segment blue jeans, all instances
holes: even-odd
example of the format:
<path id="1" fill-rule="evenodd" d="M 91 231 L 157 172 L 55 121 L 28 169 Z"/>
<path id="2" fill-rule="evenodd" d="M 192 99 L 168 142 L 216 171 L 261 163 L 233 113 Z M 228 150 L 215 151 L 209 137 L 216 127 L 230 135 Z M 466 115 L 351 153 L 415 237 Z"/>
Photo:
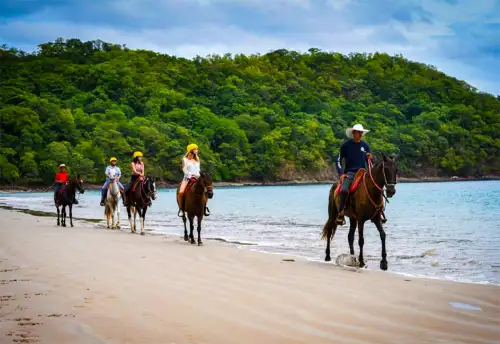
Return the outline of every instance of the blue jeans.
<path id="1" fill-rule="evenodd" d="M 355 174 L 354 172 L 348 172 L 345 177 L 342 184 L 339 197 L 339 205 L 338 210 L 341 214 L 345 207 L 345 203 L 348 195 L 349 194 L 349 190 L 354 180 Z"/>

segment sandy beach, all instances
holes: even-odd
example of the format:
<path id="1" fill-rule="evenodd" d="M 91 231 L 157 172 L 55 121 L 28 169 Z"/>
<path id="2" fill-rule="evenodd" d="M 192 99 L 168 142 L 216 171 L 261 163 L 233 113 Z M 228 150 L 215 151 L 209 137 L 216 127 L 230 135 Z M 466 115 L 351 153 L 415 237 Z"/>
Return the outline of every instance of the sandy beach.
<path id="1" fill-rule="evenodd" d="M 75 220 L 75 228 L 56 228 L 54 218 L 39 217 L 8 210 L 0 210 L 0 343 L 309 343 L 500 343 L 500 287 L 411 278 L 384 272 L 341 268 L 333 265 L 296 260 L 292 262 L 283 261 L 283 256 L 252 252 L 225 244 L 206 240 L 203 247 L 192 246 L 175 237 L 133 235 L 124 230 L 116 232 L 99 228 L 93 224 Z M 451 306 L 453 302 L 471 305 L 477 309 L 462 309 Z"/>

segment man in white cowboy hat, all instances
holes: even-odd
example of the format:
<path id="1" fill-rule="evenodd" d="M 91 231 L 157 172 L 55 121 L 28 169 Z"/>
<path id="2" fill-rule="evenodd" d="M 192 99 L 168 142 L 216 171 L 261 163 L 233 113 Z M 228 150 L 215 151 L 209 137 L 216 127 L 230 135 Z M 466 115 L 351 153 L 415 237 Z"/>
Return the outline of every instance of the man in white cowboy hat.
<path id="1" fill-rule="evenodd" d="M 344 213 L 345 202 L 349 192 L 349 189 L 354 179 L 354 177 L 357 171 L 362 168 L 366 168 L 367 159 L 371 159 L 372 156 L 370 148 L 368 144 L 362 140 L 364 136 L 369 130 L 364 129 L 361 124 L 357 124 L 350 128 L 346 129 L 346 134 L 349 139 L 342 145 L 337 159 L 336 166 L 339 177 L 340 177 L 341 189 L 339 197 L 339 214 L 336 222 L 340 225 L 345 224 Z M 346 162 L 343 170 L 342 168 L 342 161 Z"/>

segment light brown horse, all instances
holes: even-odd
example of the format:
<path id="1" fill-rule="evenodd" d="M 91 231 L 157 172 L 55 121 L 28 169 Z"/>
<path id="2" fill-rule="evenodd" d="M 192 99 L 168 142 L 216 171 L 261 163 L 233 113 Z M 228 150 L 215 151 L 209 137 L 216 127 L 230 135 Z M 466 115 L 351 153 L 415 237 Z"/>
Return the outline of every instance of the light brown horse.
<path id="1" fill-rule="evenodd" d="M 190 241 L 192 245 L 196 243 L 193 235 L 194 227 L 193 221 L 195 216 L 197 219 L 198 245 L 199 246 L 203 245 L 201 238 L 201 225 L 203 217 L 209 215 L 206 212 L 208 199 L 212 199 L 214 194 L 213 191 L 213 183 L 209 174 L 202 172 L 199 177 L 188 190 L 184 192 L 185 201 L 184 204 L 184 212 L 182 212 L 182 218 L 184 225 L 184 241 Z M 177 189 L 177 200 L 179 208 L 182 208 L 182 201 L 181 196 L 179 193 L 179 189 Z M 187 234 L 186 217 L 186 212 L 190 225 L 190 235 Z"/>
<path id="2" fill-rule="evenodd" d="M 382 259 L 379 266 L 383 270 L 387 270 L 388 266 L 385 240 L 386 236 L 383 226 L 384 218 L 383 210 L 384 206 L 384 187 L 389 198 L 395 195 L 396 191 L 395 187 L 398 170 L 396 164 L 396 158 L 384 156 L 382 160 L 372 167 L 370 160 L 369 163 L 369 171 L 363 170 L 359 175 L 361 179 L 356 189 L 349 196 L 346 201 L 345 211 L 345 215 L 349 217 L 350 227 L 348 235 L 348 239 L 350 250 L 350 254 L 354 256 L 354 237 L 357 226 L 358 230 L 360 251 L 359 256 L 359 263 L 361 268 L 365 265 L 363 256 L 364 236 L 364 225 L 366 221 L 371 220 L 375 225 L 379 232 L 382 243 Z M 335 234 L 337 227 L 336 221 L 338 214 L 338 209 L 339 199 L 337 189 L 339 183 L 335 183 L 332 187 L 329 194 L 329 202 L 328 209 L 329 217 L 324 226 L 322 238 L 327 240 L 325 261 L 330 261 L 330 246 L 331 240 Z"/>

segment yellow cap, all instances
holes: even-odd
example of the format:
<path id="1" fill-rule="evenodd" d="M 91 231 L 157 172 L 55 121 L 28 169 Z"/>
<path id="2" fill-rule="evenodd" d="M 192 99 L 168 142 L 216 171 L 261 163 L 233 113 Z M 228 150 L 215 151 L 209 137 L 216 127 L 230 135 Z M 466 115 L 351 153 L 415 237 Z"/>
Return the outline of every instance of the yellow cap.
<path id="1" fill-rule="evenodd" d="M 141 157 L 143 156 L 142 152 L 136 151 L 133 155 L 134 160 L 136 157 Z"/>
<path id="2" fill-rule="evenodd" d="M 189 144 L 187 147 L 187 153 L 189 153 L 194 150 L 197 149 L 198 149 L 198 145 L 196 144 Z"/>
<path id="3" fill-rule="evenodd" d="M 110 157 L 110 163 L 114 161 L 115 161 L 116 163 L 117 159 L 116 157 L 112 157 L 111 159 Z"/>

